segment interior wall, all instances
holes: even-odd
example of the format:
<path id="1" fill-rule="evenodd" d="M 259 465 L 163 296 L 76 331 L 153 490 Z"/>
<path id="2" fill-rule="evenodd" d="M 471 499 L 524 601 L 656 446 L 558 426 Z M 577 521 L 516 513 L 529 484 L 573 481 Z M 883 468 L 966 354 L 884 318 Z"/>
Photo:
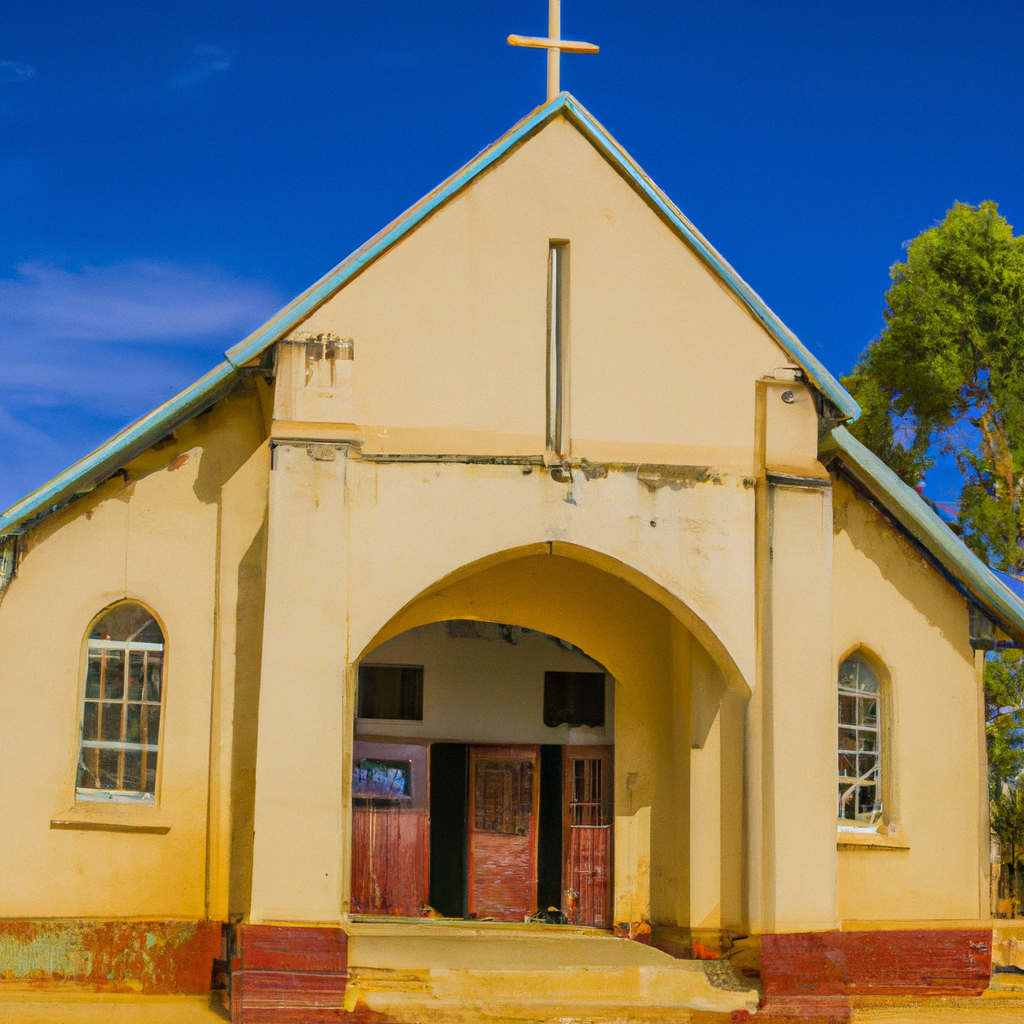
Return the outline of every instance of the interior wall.
<path id="1" fill-rule="evenodd" d="M 614 742 L 614 680 L 606 676 L 605 728 L 543 725 L 544 672 L 551 671 L 605 672 L 604 668 L 578 651 L 565 649 L 543 633 L 518 633 L 514 645 L 501 638 L 498 628 L 490 623 L 479 623 L 476 637 L 449 636 L 444 621 L 423 625 L 388 640 L 363 656 L 363 664 L 423 665 L 423 720 L 419 721 L 356 719 L 356 734 L 360 739 L 371 735 L 465 742 L 600 745 Z"/>

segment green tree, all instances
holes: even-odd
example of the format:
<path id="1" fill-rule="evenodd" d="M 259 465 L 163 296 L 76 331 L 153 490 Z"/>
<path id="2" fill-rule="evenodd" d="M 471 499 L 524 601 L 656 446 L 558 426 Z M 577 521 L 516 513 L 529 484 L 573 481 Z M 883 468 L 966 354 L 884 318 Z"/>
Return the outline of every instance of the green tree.
<path id="1" fill-rule="evenodd" d="M 862 405 L 865 414 L 849 429 L 913 486 L 933 463 L 932 451 L 953 455 L 964 480 L 959 516 L 960 533 L 971 548 L 991 566 L 1015 573 L 1024 571 L 1024 244 L 992 201 L 975 206 L 957 203 L 937 225 L 922 232 L 908 247 L 906 260 L 891 267 L 891 285 L 886 294 L 885 329 L 864 351 L 853 372 L 842 381 Z"/>
<path id="2" fill-rule="evenodd" d="M 1024 237 L 1016 237 L 993 201 L 975 207 L 957 202 L 941 222 L 923 232 L 908 245 L 906 260 L 891 267 L 882 334 L 865 349 L 852 373 L 842 380 L 861 405 L 864 413 L 849 429 L 912 486 L 934 464 L 934 454 L 953 455 L 963 480 L 957 527 L 966 543 L 991 567 L 1017 574 L 1024 572 Z M 1011 894 L 1019 908 L 1021 894 L 1018 868 L 1024 853 L 1024 658 L 1019 650 L 988 658 L 985 671 L 991 822 L 1009 866 Z"/>
<path id="3" fill-rule="evenodd" d="M 1021 742 L 1024 731 L 1024 658 L 1021 651 L 1012 650 L 987 660 L 985 668 L 985 689 L 990 793 L 993 800 L 1001 799 L 1005 785 L 1015 785 L 1024 771 L 1024 752 Z"/>
<path id="4" fill-rule="evenodd" d="M 990 824 L 1001 845 L 1001 859 L 1007 873 L 1002 880 L 1005 894 L 1012 900 L 1012 914 L 1019 915 L 1021 909 L 1022 885 L 1020 863 L 1024 855 L 1024 657 L 1020 650 L 1005 650 L 999 655 L 989 655 L 985 665 L 986 734 L 989 772 L 990 807 Z"/>

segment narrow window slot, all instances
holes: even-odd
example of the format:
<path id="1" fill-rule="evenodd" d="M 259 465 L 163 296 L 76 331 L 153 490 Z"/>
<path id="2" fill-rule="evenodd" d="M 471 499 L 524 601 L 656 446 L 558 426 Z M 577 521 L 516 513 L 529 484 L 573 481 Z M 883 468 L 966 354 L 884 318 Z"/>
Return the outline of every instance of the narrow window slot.
<path id="1" fill-rule="evenodd" d="M 568 447 L 568 324 L 569 302 L 569 247 L 567 242 L 550 242 L 549 249 L 547 340 L 547 418 L 546 449 L 558 455 L 566 455 Z"/>

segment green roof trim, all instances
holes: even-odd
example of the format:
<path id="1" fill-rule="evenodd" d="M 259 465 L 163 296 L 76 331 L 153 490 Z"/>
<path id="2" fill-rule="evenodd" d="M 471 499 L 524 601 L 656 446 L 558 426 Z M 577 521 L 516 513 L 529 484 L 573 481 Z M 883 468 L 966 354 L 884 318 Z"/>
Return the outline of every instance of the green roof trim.
<path id="1" fill-rule="evenodd" d="M 1014 640 L 1024 643 L 1024 605 L 963 542 L 917 492 L 901 480 L 886 464 L 842 426 L 832 429 L 831 436 L 823 441 L 822 458 L 837 457 L 849 475 L 908 531 L 989 615 Z"/>
<path id="2" fill-rule="evenodd" d="M 576 99 L 564 92 L 530 114 L 267 321 L 264 325 L 225 352 L 225 360 L 183 393 L 114 436 L 110 441 L 0 515 L 0 538 L 23 532 L 35 521 L 90 490 L 193 415 L 197 415 L 233 387 L 242 368 L 300 325 L 309 315 L 474 180 L 552 120 L 561 115 L 580 130 L 617 171 L 730 290 L 804 372 L 807 379 L 849 419 L 856 419 L 861 413 L 856 401 L 754 292 L 625 151 Z"/>
<path id="3" fill-rule="evenodd" d="M 224 361 L 176 397 L 122 430 L 108 442 L 14 505 L 0 517 L 0 540 L 12 535 L 22 534 L 36 522 L 90 491 L 185 422 L 203 412 L 231 390 L 242 376 L 242 372 Z"/>

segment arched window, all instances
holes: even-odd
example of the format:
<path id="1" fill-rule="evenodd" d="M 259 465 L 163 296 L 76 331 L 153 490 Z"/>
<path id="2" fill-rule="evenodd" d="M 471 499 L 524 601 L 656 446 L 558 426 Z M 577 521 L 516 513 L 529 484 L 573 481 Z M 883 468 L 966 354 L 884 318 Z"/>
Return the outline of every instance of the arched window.
<path id="1" fill-rule="evenodd" d="M 163 692 L 164 636 L 152 613 L 138 603 L 127 601 L 112 606 L 97 619 L 89 633 L 76 796 L 80 800 L 152 800 L 155 792 Z"/>
<path id="2" fill-rule="evenodd" d="M 845 660 L 840 668 L 838 683 L 838 816 L 841 822 L 865 826 L 878 825 L 882 819 L 882 784 L 881 769 L 883 734 L 881 716 L 882 691 L 877 674 L 863 658 L 855 655 Z"/>

